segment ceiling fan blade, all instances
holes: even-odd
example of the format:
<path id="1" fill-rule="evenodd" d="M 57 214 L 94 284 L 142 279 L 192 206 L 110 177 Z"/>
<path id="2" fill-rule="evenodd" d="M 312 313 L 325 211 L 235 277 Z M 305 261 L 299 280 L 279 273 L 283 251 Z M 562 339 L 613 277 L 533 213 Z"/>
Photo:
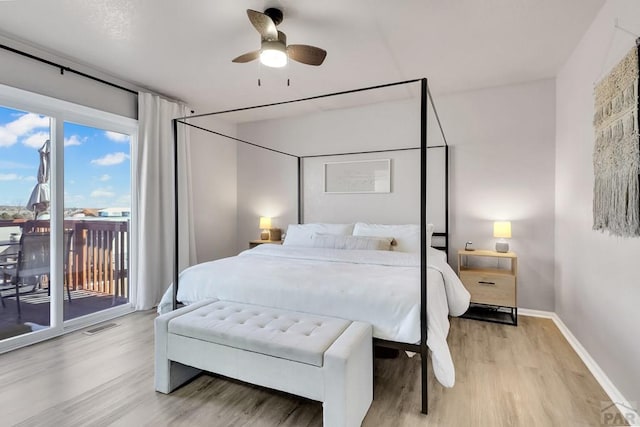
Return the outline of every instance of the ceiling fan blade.
<path id="1" fill-rule="evenodd" d="M 278 33 L 275 24 L 271 18 L 263 13 L 253 10 L 247 8 L 247 14 L 251 23 L 265 40 L 278 40 Z"/>
<path id="2" fill-rule="evenodd" d="M 308 45 L 299 45 L 289 45 L 287 48 L 287 53 L 289 58 L 298 62 L 305 63 L 303 64 L 318 66 L 322 64 L 328 52 L 320 48 Z"/>
<path id="3" fill-rule="evenodd" d="M 260 53 L 259 49 L 258 51 L 249 52 L 239 56 L 233 59 L 232 62 L 237 63 L 244 63 L 252 61 L 258 58 Z"/>

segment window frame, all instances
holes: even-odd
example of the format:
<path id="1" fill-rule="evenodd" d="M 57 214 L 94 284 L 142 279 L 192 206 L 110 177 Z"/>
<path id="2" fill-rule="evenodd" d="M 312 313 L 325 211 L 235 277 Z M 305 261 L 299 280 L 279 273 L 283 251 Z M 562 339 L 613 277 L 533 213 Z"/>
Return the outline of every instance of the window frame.
<path id="1" fill-rule="evenodd" d="M 52 206 L 51 213 L 52 245 L 52 276 L 56 283 L 63 283 L 62 258 L 63 237 L 61 231 L 63 227 L 64 213 L 64 123 L 69 122 L 129 135 L 130 141 L 131 214 L 129 236 L 129 273 L 128 277 L 129 295 L 129 303 L 77 318 L 63 321 L 63 286 L 57 286 L 51 294 L 50 308 L 51 312 L 50 327 L 42 330 L 6 339 L 0 342 L 0 354 L 4 352 L 62 335 L 75 330 L 135 311 L 137 266 L 137 231 L 138 227 L 137 196 L 137 175 L 134 170 L 137 160 L 138 124 L 137 120 L 77 104 L 67 101 L 0 84 L 0 106 L 48 116 L 51 120 L 51 173 L 50 177 Z"/>

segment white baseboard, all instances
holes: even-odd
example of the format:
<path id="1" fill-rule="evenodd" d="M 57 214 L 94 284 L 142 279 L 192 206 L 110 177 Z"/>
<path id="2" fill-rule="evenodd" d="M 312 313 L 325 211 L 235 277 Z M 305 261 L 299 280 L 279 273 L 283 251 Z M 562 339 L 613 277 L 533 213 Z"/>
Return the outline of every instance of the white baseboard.
<path id="1" fill-rule="evenodd" d="M 628 423 L 632 426 L 640 426 L 640 415 L 633 408 L 630 402 L 626 399 L 596 362 L 555 312 L 542 311 L 518 308 L 518 314 L 524 316 L 546 318 L 553 320 L 555 324 L 574 350 L 578 355 L 618 409 L 622 415 L 626 417 Z"/>
<path id="2" fill-rule="evenodd" d="M 530 317 L 536 317 L 552 319 L 553 319 L 555 315 L 557 317 L 555 313 L 546 311 L 534 310 L 532 309 L 518 308 L 518 314 Z"/>

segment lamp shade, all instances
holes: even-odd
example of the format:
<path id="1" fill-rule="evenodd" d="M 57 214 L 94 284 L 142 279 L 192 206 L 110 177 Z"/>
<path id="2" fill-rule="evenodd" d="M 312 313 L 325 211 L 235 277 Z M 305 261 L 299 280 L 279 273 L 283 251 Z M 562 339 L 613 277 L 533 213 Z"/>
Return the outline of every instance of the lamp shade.
<path id="1" fill-rule="evenodd" d="M 259 224 L 259 228 L 262 229 L 270 229 L 271 227 L 271 218 L 269 217 L 260 217 Z"/>
<path id="2" fill-rule="evenodd" d="M 493 236 L 497 238 L 511 238 L 511 221 L 494 221 Z"/>

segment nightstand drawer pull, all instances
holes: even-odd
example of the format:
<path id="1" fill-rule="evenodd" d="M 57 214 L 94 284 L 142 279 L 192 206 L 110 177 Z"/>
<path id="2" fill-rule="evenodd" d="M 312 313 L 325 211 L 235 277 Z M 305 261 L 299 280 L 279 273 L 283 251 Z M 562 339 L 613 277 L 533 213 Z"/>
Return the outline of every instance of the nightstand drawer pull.
<path id="1" fill-rule="evenodd" d="M 478 281 L 478 284 L 483 285 L 491 286 L 495 286 L 496 284 L 495 282 L 483 281 Z"/>

